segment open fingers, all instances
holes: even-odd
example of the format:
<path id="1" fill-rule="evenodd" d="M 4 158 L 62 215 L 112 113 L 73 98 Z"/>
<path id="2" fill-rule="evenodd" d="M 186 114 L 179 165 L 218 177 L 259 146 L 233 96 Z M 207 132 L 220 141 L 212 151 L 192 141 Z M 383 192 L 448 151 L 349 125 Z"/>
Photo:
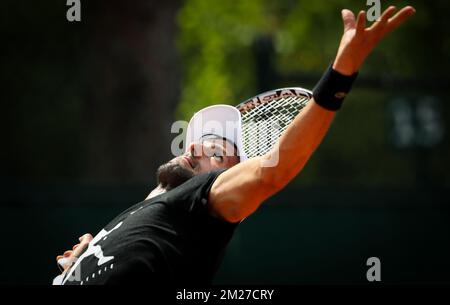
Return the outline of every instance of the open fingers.
<path id="1" fill-rule="evenodd" d="M 372 26 L 368 29 L 372 31 L 373 30 L 380 31 L 385 27 L 388 22 L 389 18 L 393 15 L 396 9 L 394 6 L 390 6 L 385 10 L 379 19 L 374 24 L 373 22 Z"/>
<path id="2" fill-rule="evenodd" d="M 396 10 L 396 7 L 394 6 L 390 6 L 385 10 L 380 18 L 380 25 L 385 26 L 388 22 L 389 18 L 391 18 L 394 14 Z"/>
<path id="3" fill-rule="evenodd" d="M 380 18 L 381 23 L 382 22 L 385 22 L 393 15 L 396 10 L 396 7 L 394 6 L 389 6 L 383 13 Z"/>
<path id="4" fill-rule="evenodd" d="M 387 23 L 387 27 L 386 29 L 388 33 L 396 28 L 410 17 L 415 14 L 415 10 L 412 6 L 408 6 L 403 8 L 399 11 L 399 12 L 389 19 Z"/>

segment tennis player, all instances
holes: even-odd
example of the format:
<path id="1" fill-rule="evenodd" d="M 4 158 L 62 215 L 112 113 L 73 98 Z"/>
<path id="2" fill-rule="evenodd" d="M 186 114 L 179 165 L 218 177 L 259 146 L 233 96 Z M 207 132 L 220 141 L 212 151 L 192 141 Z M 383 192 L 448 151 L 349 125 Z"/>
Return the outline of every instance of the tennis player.
<path id="1" fill-rule="evenodd" d="M 54 280 L 54 284 L 140 284 L 157 283 L 210 284 L 221 262 L 226 247 L 239 223 L 254 212 L 265 200 L 282 189 L 299 173 L 324 137 L 336 113 L 350 89 L 363 62 L 380 40 L 415 13 L 414 8 L 408 6 L 395 13 L 396 9 L 392 6 L 385 10 L 378 21 L 366 28 L 364 11 L 359 12 L 357 17 L 349 10 L 343 9 L 342 14 L 344 32 L 335 58 L 313 90 L 313 98 L 287 128 L 274 148 L 266 155 L 247 159 L 242 148 L 240 112 L 234 107 L 222 105 L 208 107 L 195 114 L 188 126 L 185 153 L 160 166 L 157 172 L 158 185 L 145 200 L 131 207 L 116 217 L 94 237 L 86 233 L 73 249 L 56 258 L 65 271 Z M 278 154 L 278 162 L 267 167 L 274 154 Z M 230 121 L 235 129 L 229 132 Z"/>

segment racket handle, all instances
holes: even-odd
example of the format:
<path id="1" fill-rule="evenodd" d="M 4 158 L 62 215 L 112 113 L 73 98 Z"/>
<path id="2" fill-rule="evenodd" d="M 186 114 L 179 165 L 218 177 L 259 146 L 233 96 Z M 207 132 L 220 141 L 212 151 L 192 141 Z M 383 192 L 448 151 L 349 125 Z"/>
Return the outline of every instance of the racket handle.
<path id="1" fill-rule="evenodd" d="M 64 257 L 57 260 L 57 265 L 61 272 L 64 272 L 64 265 L 70 264 L 71 267 L 75 262 L 76 262 L 77 258 L 70 258 Z"/>

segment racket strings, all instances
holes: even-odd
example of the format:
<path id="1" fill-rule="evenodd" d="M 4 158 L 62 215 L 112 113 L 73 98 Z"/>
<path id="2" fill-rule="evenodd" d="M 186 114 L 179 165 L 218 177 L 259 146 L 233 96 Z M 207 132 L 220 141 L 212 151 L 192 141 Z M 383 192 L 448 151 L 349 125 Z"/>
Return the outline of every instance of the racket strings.
<path id="1" fill-rule="evenodd" d="M 254 108 L 242 113 L 242 122 L 243 142 L 244 150 L 248 158 L 260 156 L 270 151 L 270 150 L 288 126 L 307 103 L 309 98 L 302 96 L 294 96 L 280 98 Z"/>

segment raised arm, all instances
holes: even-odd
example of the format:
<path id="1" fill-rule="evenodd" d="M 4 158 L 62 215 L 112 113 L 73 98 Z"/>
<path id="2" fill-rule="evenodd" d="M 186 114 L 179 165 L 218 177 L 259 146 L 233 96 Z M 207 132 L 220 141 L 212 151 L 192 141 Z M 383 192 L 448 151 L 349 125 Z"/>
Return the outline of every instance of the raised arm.
<path id="1" fill-rule="evenodd" d="M 335 115 L 335 111 L 328 110 L 318 104 L 331 104 L 331 100 L 318 103 L 313 98 L 297 116 L 288 127 L 272 150 L 266 155 L 248 160 L 233 167 L 221 174 L 214 183 L 209 196 L 209 206 L 212 214 L 231 222 L 238 222 L 254 212 L 262 202 L 285 187 L 302 169 L 326 134 Z M 354 75 L 359 69 L 366 58 L 381 39 L 415 13 L 414 8 L 408 6 L 394 14 L 396 8 L 392 6 L 385 10 L 379 20 L 366 29 L 365 24 L 365 12 L 361 11 L 356 18 L 350 10 L 342 9 L 342 16 L 344 31 L 332 69 L 344 77 Z M 275 155 L 278 154 L 278 163 L 274 166 L 266 166 Z"/>

